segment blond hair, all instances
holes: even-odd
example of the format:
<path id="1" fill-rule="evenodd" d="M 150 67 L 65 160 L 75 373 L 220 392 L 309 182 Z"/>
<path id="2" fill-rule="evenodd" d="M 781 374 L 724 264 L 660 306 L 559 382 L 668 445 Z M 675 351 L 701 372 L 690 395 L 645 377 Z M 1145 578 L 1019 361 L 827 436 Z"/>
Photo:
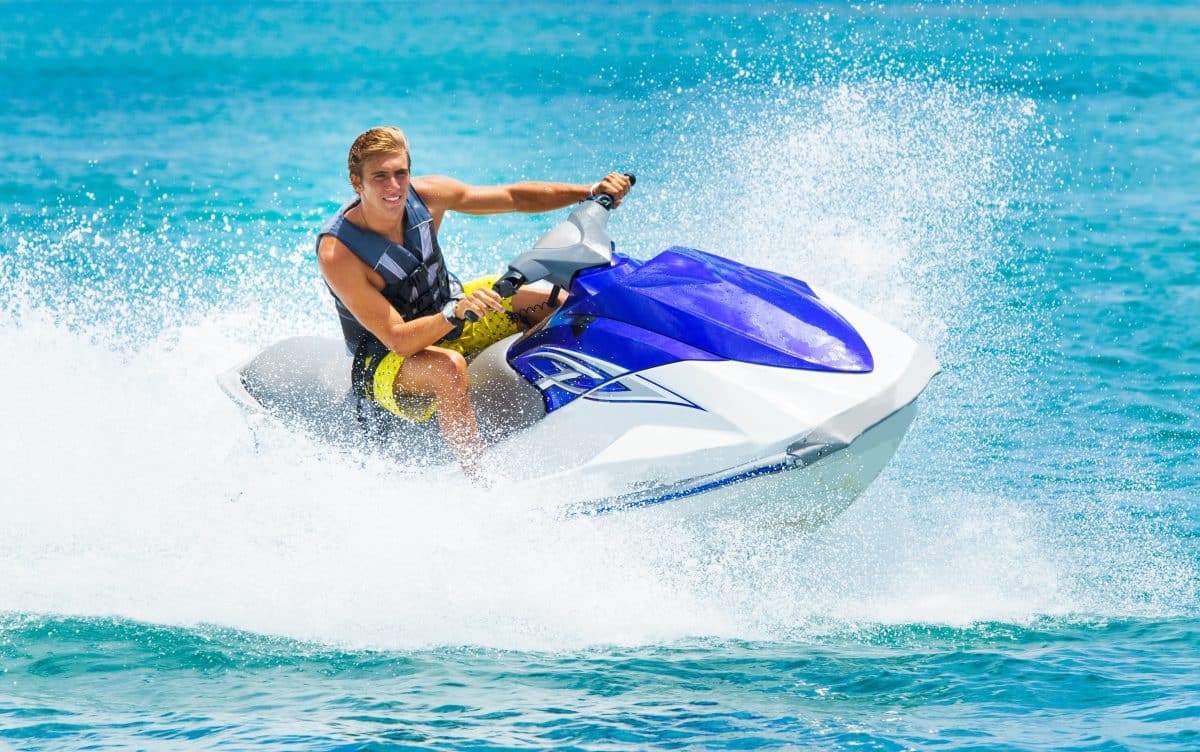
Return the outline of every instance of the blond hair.
<path id="1" fill-rule="evenodd" d="M 353 143 L 349 151 L 347 165 L 352 184 L 354 177 L 362 178 L 363 164 L 369 159 L 376 156 L 401 152 L 407 156 L 411 168 L 411 157 L 406 136 L 400 128 L 393 126 L 384 126 L 369 129 L 358 136 Z"/>

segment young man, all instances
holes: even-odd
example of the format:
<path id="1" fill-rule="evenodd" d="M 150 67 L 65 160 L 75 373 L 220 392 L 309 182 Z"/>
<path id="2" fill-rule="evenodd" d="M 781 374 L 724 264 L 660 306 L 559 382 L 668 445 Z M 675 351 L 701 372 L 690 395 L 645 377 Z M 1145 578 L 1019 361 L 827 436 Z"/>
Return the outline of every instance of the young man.
<path id="1" fill-rule="evenodd" d="M 531 324 L 541 320 L 551 311 L 546 292 L 520 290 L 511 299 L 500 299 L 486 277 L 463 286 L 448 272 L 436 236 L 446 211 L 479 214 L 514 212 L 538 213 L 561 208 L 599 193 L 608 193 L 619 203 L 631 187 L 626 176 L 613 172 L 594 185 L 541 182 L 526 182 L 497 186 L 471 186 L 445 176 L 412 176 L 409 147 L 404 133 L 394 126 L 368 129 L 355 140 L 348 157 L 349 180 L 358 197 L 336 214 L 318 235 L 318 265 L 334 296 L 348 347 L 354 354 L 352 381 L 357 394 L 408 420 L 427 420 L 436 412 L 442 434 L 470 477 L 482 479 L 480 436 L 468 394 L 466 357 L 517 331 L 515 312 Z M 478 322 L 464 321 L 469 311 L 480 317 Z"/>

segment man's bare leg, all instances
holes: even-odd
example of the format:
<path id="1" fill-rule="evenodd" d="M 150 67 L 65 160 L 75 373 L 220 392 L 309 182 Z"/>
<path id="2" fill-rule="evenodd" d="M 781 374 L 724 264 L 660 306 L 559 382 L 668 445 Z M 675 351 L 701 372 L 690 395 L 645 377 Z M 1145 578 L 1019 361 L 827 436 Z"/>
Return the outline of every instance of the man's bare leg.
<path id="1" fill-rule="evenodd" d="M 529 326 L 534 326 L 549 316 L 565 302 L 567 295 L 566 291 L 560 291 L 557 304 L 552 307 L 549 302 L 549 292 L 537 289 L 523 288 L 515 293 L 512 302 L 512 309 L 523 321 L 528 322 Z"/>
<path id="2" fill-rule="evenodd" d="M 416 354 L 405 358 L 395 382 L 396 393 L 435 397 L 438 403 L 437 416 L 441 433 L 471 480 L 484 479 L 480 465 L 483 448 L 475 416 L 469 398 L 466 360 L 459 352 L 432 346 Z"/>

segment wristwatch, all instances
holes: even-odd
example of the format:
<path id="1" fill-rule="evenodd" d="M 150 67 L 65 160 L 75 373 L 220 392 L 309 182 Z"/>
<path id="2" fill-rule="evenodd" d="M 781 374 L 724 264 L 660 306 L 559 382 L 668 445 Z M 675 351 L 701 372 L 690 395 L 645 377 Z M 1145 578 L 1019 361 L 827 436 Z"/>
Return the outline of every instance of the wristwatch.
<path id="1" fill-rule="evenodd" d="M 441 311 L 441 313 L 447 322 L 456 327 L 464 322 L 464 320 L 456 315 L 455 311 L 458 301 L 459 300 L 451 300 L 444 305 Z"/>

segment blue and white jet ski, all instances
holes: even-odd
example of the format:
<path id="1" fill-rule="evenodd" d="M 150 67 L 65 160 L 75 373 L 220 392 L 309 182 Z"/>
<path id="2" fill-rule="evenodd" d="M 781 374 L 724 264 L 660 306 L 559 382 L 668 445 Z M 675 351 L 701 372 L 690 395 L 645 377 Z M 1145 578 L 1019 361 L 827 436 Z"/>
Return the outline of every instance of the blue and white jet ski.
<path id="1" fill-rule="evenodd" d="M 469 363 L 471 395 L 486 448 L 486 463 L 517 483 L 521 494 L 570 515 L 642 508 L 689 515 L 734 515 L 818 525 L 850 505 L 891 459 L 914 417 L 914 402 L 940 368 L 930 349 L 860 308 L 796 279 L 690 248 L 672 247 L 643 262 L 618 253 L 606 230 L 612 198 L 602 196 L 584 202 L 510 266 L 495 287 L 504 296 L 527 284 L 556 285 L 570 292 L 565 303 L 538 327 L 490 346 Z M 293 428 L 339 444 L 368 444 L 382 452 L 393 452 L 405 463 L 453 464 L 434 421 L 414 425 L 358 405 L 350 387 L 350 358 L 342 341 L 318 336 L 283 340 L 218 378 L 223 390 L 251 416 L 273 416 Z"/>

